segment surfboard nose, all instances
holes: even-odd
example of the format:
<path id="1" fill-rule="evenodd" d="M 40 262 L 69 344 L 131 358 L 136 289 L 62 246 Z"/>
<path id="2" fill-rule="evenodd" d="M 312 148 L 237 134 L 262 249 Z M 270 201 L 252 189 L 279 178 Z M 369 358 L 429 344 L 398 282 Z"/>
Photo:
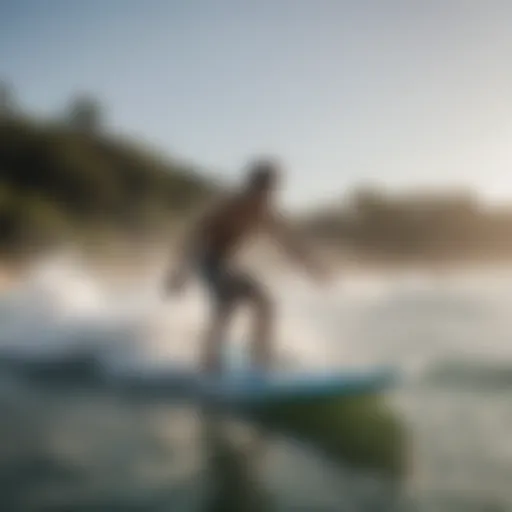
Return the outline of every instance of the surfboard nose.
<path id="1" fill-rule="evenodd" d="M 222 362 L 224 371 L 229 374 L 247 374 L 251 367 L 251 363 L 248 348 L 239 343 L 226 342 L 222 349 Z"/>

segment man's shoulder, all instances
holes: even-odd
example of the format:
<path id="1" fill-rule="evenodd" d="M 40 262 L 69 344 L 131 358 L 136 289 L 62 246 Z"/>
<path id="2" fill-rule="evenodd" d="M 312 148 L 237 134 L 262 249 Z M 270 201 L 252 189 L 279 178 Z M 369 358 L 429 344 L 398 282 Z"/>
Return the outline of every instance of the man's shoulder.
<path id="1" fill-rule="evenodd" d="M 212 199 L 208 204 L 203 211 L 208 215 L 215 215 L 225 211 L 229 209 L 230 210 L 236 206 L 236 205 L 242 203 L 238 195 L 233 193 L 225 193 L 222 195 L 220 195 Z"/>

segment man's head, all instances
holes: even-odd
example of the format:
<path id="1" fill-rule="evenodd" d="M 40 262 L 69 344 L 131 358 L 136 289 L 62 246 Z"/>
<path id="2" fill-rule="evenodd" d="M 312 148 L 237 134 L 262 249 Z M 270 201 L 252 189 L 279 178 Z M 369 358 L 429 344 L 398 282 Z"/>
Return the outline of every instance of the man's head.
<path id="1" fill-rule="evenodd" d="M 247 183 L 248 192 L 251 194 L 266 196 L 270 194 L 277 188 L 280 171 L 278 164 L 270 159 L 264 159 L 251 162 L 248 170 Z"/>

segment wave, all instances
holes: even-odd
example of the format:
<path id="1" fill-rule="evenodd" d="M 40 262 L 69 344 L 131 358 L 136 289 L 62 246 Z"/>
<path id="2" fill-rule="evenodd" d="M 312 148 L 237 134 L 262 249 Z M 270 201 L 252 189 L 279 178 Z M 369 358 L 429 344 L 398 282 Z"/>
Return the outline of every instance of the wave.
<path id="1" fill-rule="evenodd" d="M 153 365 L 144 367 L 140 365 L 119 369 L 106 364 L 102 354 L 91 349 L 83 349 L 36 357 L 26 354 L 11 352 L 0 353 L 0 377 L 9 377 L 19 384 L 25 384 L 41 391 L 45 390 L 61 392 L 65 391 L 104 392 L 113 394 L 118 397 L 130 400 L 134 399 L 181 400 L 194 393 L 198 382 L 196 373 L 191 365 L 182 363 L 166 364 L 159 367 Z"/>
<path id="2" fill-rule="evenodd" d="M 488 360 L 480 360 L 476 359 L 456 359 L 433 362 L 425 369 L 420 379 L 421 384 L 430 387 L 448 389 L 461 389 L 473 391 L 501 391 L 512 390 L 512 362 L 508 361 Z"/>

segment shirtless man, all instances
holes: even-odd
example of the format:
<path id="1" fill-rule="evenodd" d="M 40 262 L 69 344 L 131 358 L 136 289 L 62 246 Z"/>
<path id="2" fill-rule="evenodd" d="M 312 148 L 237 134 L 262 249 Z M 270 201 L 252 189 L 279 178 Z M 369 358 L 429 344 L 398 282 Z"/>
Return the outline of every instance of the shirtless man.
<path id="1" fill-rule="evenodd" d="M 316 278 L 323 279 L 325 275 L 322 269 L 276 212 L 272 202 L 279 178 L 279 170 L 275 164 L 269 161 L 257 161 L 250 166 L 246 184 L 242 189 L 228 197 L 206 215 L 202 216 L 188 234 L 178 266 L 169 274 L 166 285 L 168 290 L 178 292 L 184 285 L 191 269 L 195 267 L 211 293 L 214 309 L 213 321 L 206 335 L 202 368 L 208 372 L 217 372 L 221 370 L 220 348 L 228 322 L 236 306 L 245 302 L 252 306 L 255 316 L 255 322 L 251 344 L 251 360 L 260 368 L 267 368 L 272 363 L 270 341 L 272 326 L 273 308 L 268 294 L 254 279 L 233 268 L 232 259 L 242 243 L 251 235 L 258 231 L 265 231 L 292 257 L 297 260 Z"/>

